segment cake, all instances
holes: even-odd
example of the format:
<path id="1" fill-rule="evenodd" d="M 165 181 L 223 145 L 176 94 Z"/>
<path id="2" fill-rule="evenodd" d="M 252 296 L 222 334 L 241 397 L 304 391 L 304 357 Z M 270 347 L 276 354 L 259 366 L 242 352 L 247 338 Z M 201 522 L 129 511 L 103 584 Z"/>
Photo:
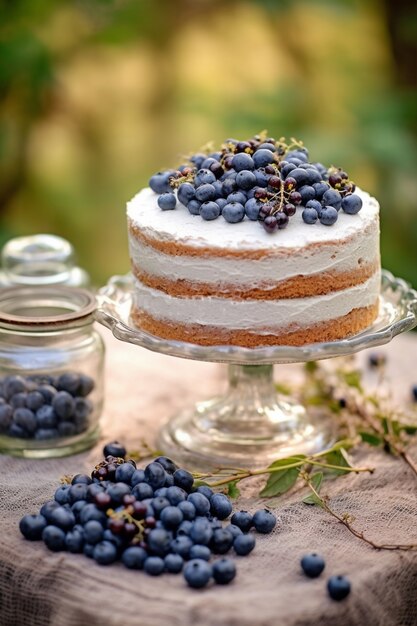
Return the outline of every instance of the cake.
<path id="1" fill-rule="evenodd" d="M 308 151 L 299 143 L 294 147 L 283 142 L 256 137 L 249 142 L 228 141 L 221 151 L 206 155 L 194 155 L 189 165 L 155 175 L 150 182 L 151 186 L 140 191 L 127 205 L 129 247 L 134 286 L 131 319 L 138 328 L 159 337 L 205 345 L 237 345 L 251 348 L 268 345 L 299 345 L 342 339 L 358 333 L 370 326 L 377 317 L 380 286 L 379 203 L 367 193 L 356 188 L 343 170 L 308 163 Z M 260 154 L 263 159 L 254 157 L 259 150 L 274 155 Z M 233 151 L 240 144 L 248 146 L 245 150 Z M 215 172 L 215 180 L 203 173 Z"/>

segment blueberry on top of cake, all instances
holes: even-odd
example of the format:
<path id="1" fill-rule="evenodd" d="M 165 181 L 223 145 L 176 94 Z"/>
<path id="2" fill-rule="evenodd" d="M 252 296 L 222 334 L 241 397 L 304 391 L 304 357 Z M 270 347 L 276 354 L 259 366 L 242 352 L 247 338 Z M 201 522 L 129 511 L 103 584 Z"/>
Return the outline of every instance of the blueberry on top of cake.
<path id="1" fill-rule="evenodd" d="M 334 167 L 326 168 L 323 164 L 309 161 L 309 152 L 300 141 L 292 139 L 287 143 L 284 138 L 276 140 L 265 135 L 255 135 L 249 141 L 226 140 L 219 151 L 206 154 L 198 153 L 191 156 L 188 164 L 183 164 L 176 170 L 167 170 L 153 175 L 149 182 L 151 189 L 159 195 L 158 204 L 163 211 L 175 209 L 178 201 L 188 208 L 192 215 L 199 215 L 205 220 L 210 221 L 222 216 L 228 223 L 237 223 L 246 218 L 261 222 L 267 232 L 272 233 L 287 227 L 290 218 L 295 215 L 298 206 L 302 211 L 303 221 L 307 224 L 320 223 L 329 227 L 337 221 L 339 209 L 349 214 L 356 214 L 362 207 L 362 199 L 355 191 L 355 185 L 344 170 Z"/>
<path id="2" fill-rule="evenodd" d="M 309 163 L 307 150 L 298 142 L 277 141 L 265 135 L 247 141 L 227 140 L 220 151 L 193 155 L 187 164 L 152 176 L 149 187 L 139 192 L 128 204 L 129 250 L 135 284 L 131 318 L 138 327 L 156 336 L 206 345 L 230 344 L 251 347 L 267 345 L 296 345 L 344 338 L 361 331 L 373 323 L 377 315 L 380 286 L 379 205 L 369 194 L 357 188 L 342 169 Z"/>

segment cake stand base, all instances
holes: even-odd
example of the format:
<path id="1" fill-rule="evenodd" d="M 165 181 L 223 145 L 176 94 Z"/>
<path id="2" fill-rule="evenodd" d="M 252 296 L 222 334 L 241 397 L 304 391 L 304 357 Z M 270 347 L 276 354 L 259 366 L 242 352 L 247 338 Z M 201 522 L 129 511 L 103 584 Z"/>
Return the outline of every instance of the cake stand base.
<path id="1" fill-rule="evenodd" d="M 158 446 L 163 452 L 178 462 L 196 470 L 229 466 L 244 468 L 255 468 L 264 467 L 276 459 L 298 454 L 311 454 L 321 450 L 334 441 L 336 437 L 335 422 L 323 416 L 311 417 L 303 406 L 278 393 L 273 380 L 273 365 L 229 365 L 229 388 L 224 396 L 196 404 L 193 410 L 184 412 L 170 420 L 159 435 Z"/>

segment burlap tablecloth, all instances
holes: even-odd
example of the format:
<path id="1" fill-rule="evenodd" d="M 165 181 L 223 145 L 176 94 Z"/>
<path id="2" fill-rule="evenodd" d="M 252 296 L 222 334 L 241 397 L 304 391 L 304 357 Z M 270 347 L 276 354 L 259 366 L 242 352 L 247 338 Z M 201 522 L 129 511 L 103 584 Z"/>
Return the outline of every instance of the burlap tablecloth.
<path id="1" fill-rule="evenodd" d="M 18 521 L 23 514 L 37 511 L 43 502 L 52 496 L 61 475 L 87 471 L 100 456 L 101 443 L 94 451 L 61 460 L 31 461 L 0 457 L 0 626 L 221 626 L 313 626 L 412 626 L 417 624 L 417 553 L 377 552 L 352 536 L 346 529 L 320 509 L 300 504 L 300 491 L 269 502 L 281 520 L 272 535 L 258 536 L 256 550 L 247 558 L 237 558 L 238 576 L 231 586 L 213 586 L 197 592 L 187 588 L 181 576 L 167 575 L 157 578 L 125 569 L 121 564 L 103 568 L 81 555 L 49 552 L 42 543 L 25 541 L 19 534 Z M 143 436 L 151 442 L 158 425 L 175 411 L 216 391 L 225 378 L 220 366 L 164 357 L 114 340 L 107 331 L 103 331 L 108 346 L 106 404 L 103 419 L 103 441 L 119 438 L 133 448 Z M 377 466 L 375 475 L 350 475 L 334 481 L 326 490 L 332 498 L 332 506 L 340 512 L 348 511 L 356 517 L 358 526 L 377 542 L 417 542 L 417 479 L 402 462 L 379 452 L 362 452 L 356 461 Z M 417 381 L 417 338 L 409 335 L 398 339 L 380 350 L 387 354 L 393 389 L 398 396 L 409 395 L 410 384 Z M 299 560 L 303 553 L 314 550 L 326 557 L 326 570 L 319 579 L 309 580 L 300 573 Z M 327 576 L 340 573 L 348 575 L 352 583 L 352 594 L 339 604 L 328 598 L 325 585 Z M 253 485 L 246 488 L 237 506 L 253 510 L 262 504 Z"/>

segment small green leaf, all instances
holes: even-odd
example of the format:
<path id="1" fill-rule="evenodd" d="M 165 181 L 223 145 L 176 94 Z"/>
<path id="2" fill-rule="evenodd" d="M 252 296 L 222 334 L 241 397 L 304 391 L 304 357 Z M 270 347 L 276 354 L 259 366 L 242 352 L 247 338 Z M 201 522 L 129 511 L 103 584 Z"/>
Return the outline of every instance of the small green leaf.
<path id="1" fill-rule="evenodd" d="M 409 435 L 413 435 L 416 434 L 417 430 L 417 426 L 411 425 L 401 425 L 400 428 L 402 431 Z"/>
<path id="2" fill-rule="evenodd" d="M 312 485 L 317 492 L 320 492 L 321 486 L 323 479 L 323 472 L 316 472 L 311 476 L 310 480 Z M 317 505 L 322 506 L 321 501 L 316 495 L 316 494 L 312 492 L 304 498 L 303 498 L 302 502 L 309 505 Z"/>
<path id="3" fill-rule="evenodd" d="M 271 497 L 283 494 L 293 486 L 297 480 L 299 473 L 299 468 L 292 468 L 271 474 L 270 475 L 266 484 L 260 494 L 263 497 Z"/>
<path id="4" fill-rule="evenodd" d="M 268 469 L 276 468 L 278 467 L 291 465 L 295 463 L 297 463 L 307 458 L 306 455 L 300 454 L 300 455 L 288 457 L 281 459 L 279 459 L 271 463 L 268 467 Z"/>
<path id="5" fill-rule="evenodd" d="M 346 452 L 343 447 L 338 450 L 333 451 L 326 455 L 325 459 L 328 464 L 335 465 L 341 468 L 339 469 L 327 470 L 330 472 L 336 474 L 341 474 L 348 473 L 342 468 L 346 468 L 352 467 Z"/>
<path id="6" fill-rule="evenodd" d="M 305 362 L 305 370 L 309 373 L 311 374 L 315 372 L 318 368 L 318 364 L 315 361 Z"/>
<path id="7" fill-rule="evenodd" d="M 292 391 L 291 387 L 290 386 L 283 383 L 277 382 L 275 384 L 275 388 L 277 392 L 282 394 L 283 395 L 291 395 Z"/>
<path id="8" fill-rule="evenodd" d="M 363 442 L 367 443 L 372 446 L 376 447 L 382 444 L 382 438 L 372 433 L 367 432 L 363 431 L 360 431 L 359 434 Z"/>
<path id="9" fill-rule="evenodd" d="M 361 375 L 360 371 L 354 370 L 353 371 L 343 372 L 342 373 L 343 378 L 347 385 L 354 388 L 362 392 Z"/>
<path id="10" fill-rule="evenodd" d="M 230 498 L 235 499 L 239 497 L 240 495 L 240 491 L 238 487 L 237 486 L 237 481 L 233 481 L 228 484 L 228 494 Z"/>

